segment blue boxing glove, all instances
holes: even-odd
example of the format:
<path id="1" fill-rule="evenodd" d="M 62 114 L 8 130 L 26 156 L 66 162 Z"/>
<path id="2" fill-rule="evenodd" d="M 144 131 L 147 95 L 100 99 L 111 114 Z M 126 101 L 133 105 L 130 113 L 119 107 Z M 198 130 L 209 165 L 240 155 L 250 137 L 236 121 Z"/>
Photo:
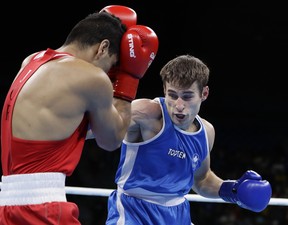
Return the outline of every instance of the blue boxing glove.
<path id="1" fill-rule="evenodd" d="M 267 180 L 262 180 L 262 177 L 257 173 L 251 170 L 249 170 L 243 174 L 241 178 L 237 180 L 227 180 L 223 182 L 221 186 L 219 191 L 219 195 L 224 201 L 237 204 L 241 207 L 255 212 L 260 212 L 264 210 L 267 206 L 269 202 L 272 195 L 272 189 L 270 184 Z"/>

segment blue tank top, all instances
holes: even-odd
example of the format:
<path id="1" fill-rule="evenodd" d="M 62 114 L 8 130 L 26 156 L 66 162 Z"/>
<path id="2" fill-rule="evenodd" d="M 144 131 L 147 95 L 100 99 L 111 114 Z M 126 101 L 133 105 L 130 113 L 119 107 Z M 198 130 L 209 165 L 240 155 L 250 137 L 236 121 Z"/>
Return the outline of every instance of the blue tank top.
<path id="1" fill-rule="evenodd" d="M 196 132 L 186 132 L 175 126 L 171 120 L 164 102 L 164 97 L 158 98 L 162 110 L 163 120 L 163 126 L 159 133 L 154 137 L 143 142 L 135 143 L 131 143 L 124 140 L 122 143 L 120 159 L 116 174 L 115 181 L 120 189 L 124 190 L 126 193 L 130 193 L 136 195 L 144 195 L 183 196 L 189 193 L 193 184 L 194 171 L 198 169 L 202 162 L 206 157 L 209 151 L 207 134 L 199 116 L 197 114 L 196 119 L 200 125 L 200 129 Z"/>

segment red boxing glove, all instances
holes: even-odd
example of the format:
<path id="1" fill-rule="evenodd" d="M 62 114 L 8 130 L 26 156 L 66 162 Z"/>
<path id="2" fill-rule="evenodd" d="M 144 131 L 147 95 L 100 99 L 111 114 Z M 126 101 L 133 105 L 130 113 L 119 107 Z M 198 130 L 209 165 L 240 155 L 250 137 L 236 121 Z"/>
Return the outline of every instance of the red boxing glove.
<path id="1" fill-rule="evenodd" d="M 126 25 L 127 29 L 131 26 L 134 25 L 136 25 L 137 21 L 137 16 L 136 12 L 132 9 L 128 7 L 119 5 L 110 5 L 105 7 L 99 12 L 105 11 L 117 17 L 121 20 L 122 23 Z M 119 70 L 119 68 L 118 66 L 114 66 L 109 70 L 108 75 L 112 83 L 115 81 L 115 78 Z"/>
<path id="2" fill-rule="evenodd" d="M 122 38 L 120 52 L 120 62 L 119 66 L 113 75 L 114 79 L 113 88 L 114 86 L 114 96 L 125 100 L 130 101 L 134 100 L 136 95 L 139 82 L 139 79 L 141 79 L 153 61 L 157 53 L 159 44 L 157 35 L 152 29 L 146 26 L 140 25 L 134 25 L 129 28 L 125 33 Z"/>
<path id="3" fill-rule="evenodd" d="M 121 20 L 123 24 L 125 24 L 127 28 L 128 28 L 133 25 L 136 25 L 137 21 L 137 16 L 136 12 L 132 9 L 128 7 L 119 5 L 110 5 L 105 7 L 99 12 L 105 11 L 116 16 L 117 17 Z"/>

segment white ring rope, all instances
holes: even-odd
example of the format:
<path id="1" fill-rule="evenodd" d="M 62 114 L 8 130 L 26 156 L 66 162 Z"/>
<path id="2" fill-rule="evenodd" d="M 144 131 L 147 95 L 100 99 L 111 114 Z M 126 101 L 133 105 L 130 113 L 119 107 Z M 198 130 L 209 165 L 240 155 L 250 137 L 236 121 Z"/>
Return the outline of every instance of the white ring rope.
<path id="1" fill-rule="evenodd" d="M 66 186 L 65 188 L 66 194 L 77 195 L 96 196 L 108 197 L 114 189 L 93 188 L 82 187 L 78 187 Z M 228 203 L 221 199 L 218 199 L 206 198 L 196 194 L 188 194 L 184 197 L 186 197 L 188 201 L 201 202 L 220 203 Z M 288 206 L 288 199 L 284 198 L 271 198 L 269 204 L 269 205 L 282 206 Z M 1 190 L 1 185 L 2 183 L 0 181 L 0 188 Z"/>
<path id="2" fill-rule="evenodd" d="M 109 196 L 113 189 L 93 188 L 76 187 L 66 186 L 65 189 L 67 194 L 78 195 L 101 196 Z M 188 201 L 201 202 L 221 203 L 228 203 L 221 199 L 218 199 L 206 198 L 196 194 L 188 194 L 184 197 L 186 197 Z M 288 206 L 288 199 L 282 198 L 271 198 L 269 204 L 269 205 L 284 206 Z"/>

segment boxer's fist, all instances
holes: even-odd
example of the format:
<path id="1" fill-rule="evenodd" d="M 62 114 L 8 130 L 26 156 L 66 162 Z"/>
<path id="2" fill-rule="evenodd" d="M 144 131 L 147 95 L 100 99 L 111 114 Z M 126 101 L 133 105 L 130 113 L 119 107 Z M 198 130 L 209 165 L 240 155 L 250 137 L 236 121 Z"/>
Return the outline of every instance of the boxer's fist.
<path id="1" fill-rule="evenodd" d="M 114 97 L 116 97 L 131 101 L 135 99 L 139 81 L 144 75 L 147 70 L 153 61 L 157 53 L 158 49 L 158 38 L 155 32 L 150 28 L 146 26 L 140 25 L 134 25 L 129 28 L 123 36 L 121 41 L 120 56 L 120 63 L 118 68 L 114 68 L 110 73 L 110 78 L 113 77 Z"/>
<path id="2" fill-rule="evenodd" d="M 127 28 L 131 27 L 132 25 L 136 25 L 137 21 L 137 15 L 135 11 L 131 8 L 125 6 L 117 5 L 110 5 L 105 7 L 99 12 L 104 11 L 105 11 L 119 18 L 123 24 L 125 24 Z"/>
<path id="3" fill-rule="evenodd" d="M 224 181 L 220 188 L 219 192 L 219 196 L 225 201 L 238 204 L 240 207 L 256 212 L 260 212 L 264 210 L 267 206 L 269 202 L 272 195 L 272 190 L 269 182 L 265 180 L 262 180 L 261 176 L 257 173 L 249 169 L 239 180 L 228 180 Z"/>

